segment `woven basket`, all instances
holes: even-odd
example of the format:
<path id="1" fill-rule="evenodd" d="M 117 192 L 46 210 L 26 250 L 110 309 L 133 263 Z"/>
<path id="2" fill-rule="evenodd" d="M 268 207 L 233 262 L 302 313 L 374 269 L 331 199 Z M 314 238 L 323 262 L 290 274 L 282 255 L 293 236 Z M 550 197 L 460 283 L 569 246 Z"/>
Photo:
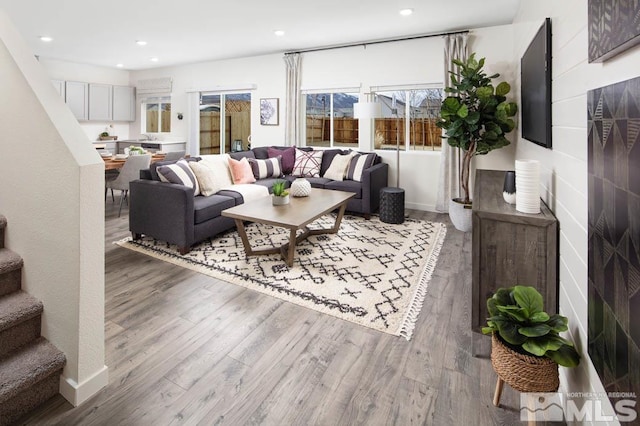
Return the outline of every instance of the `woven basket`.
<path id="1" fill-rule="evenodd" d="M 500 378 L 514 389 L 521 392 L 556 392 L 559 386 L 558 364 L 554 361 L 548 358 L 522 354 L 515 351 L 505 345 L 494 333 L 492 337 L 492 346 L 491 359 L 494 370 Z"/>

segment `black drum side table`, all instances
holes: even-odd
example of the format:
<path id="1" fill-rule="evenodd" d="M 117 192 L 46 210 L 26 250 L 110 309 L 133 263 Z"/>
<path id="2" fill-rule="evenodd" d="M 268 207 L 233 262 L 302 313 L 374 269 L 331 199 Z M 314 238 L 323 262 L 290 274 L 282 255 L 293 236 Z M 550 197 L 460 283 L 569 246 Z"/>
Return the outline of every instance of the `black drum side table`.
<path id="1" fill-rule="evenodd" d="M 405 193 L 404 189 L 395 187 L 383 187 L 380 192 L 380 220 L 385 223 L 400 224 L 404 223 L 405 203 Z"/>

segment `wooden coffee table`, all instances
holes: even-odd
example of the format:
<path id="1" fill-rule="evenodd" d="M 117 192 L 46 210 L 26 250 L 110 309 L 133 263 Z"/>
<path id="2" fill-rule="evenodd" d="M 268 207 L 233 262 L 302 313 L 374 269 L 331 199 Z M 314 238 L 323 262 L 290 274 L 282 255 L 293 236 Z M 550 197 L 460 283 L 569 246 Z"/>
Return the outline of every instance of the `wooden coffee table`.
<path id="1" fill-rule="evenodd" d="M 271 196 L 256 200 L 222 211 L 223 216 L 235 219 L 236 226 L 243 243 L 246 256 L 280 253 L 288 266 L 292 266 L 296 244 L 305 239 L 310 235 L 333 233 L 337 233 L 349 199 L 353 197 L 354 193 L 341 191 L 318 189 L 313 188 L 309 197 L 300 198 L 290 197 L 290 203 L 282 206 L 272 206 Z M 245 230 L 245 221 L 272 225 L 285 228 L 290 230 L 289 242 L 279 247 L 252 249 Z M 338 208 L 340 208 L 333 227 L 325 229 L 310 229 L 306 226 L 320 217 L 329 213 Z M 301 229 L 305 231 L 298 236 L 297 231 Z"/>

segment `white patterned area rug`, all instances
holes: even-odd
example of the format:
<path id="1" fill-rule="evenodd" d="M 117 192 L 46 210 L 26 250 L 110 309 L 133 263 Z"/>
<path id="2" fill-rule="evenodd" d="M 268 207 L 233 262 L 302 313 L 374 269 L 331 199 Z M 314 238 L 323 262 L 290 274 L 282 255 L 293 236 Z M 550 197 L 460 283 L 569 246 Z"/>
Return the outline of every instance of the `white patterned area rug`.
<path id="1" fill-rule="evenodd" d="M 441 223 L 407 219 L 400 225 L 382 223 L 376 216 L 369 220 L 358 217 L 345 215 L 338 233 L 314 235 L 296 245 L 293 267 L 288 267 L 278 254 L 246 257 L 241 239 L 236 231 L 230 231 L 194 246 L 187 255 L 180 255 L 174 246 L 145 237 L 137 242 L 128 238 L 115 242 L 120 246 L 238 285 L 254 290 L 327 314 L 390 334 L 410 339 L 427 292 L 427 288 L 446 234 L 446 226 Z M 282 244 L 288 240 L 288 231 L 282 228 L 259 224 L 249 224 L 246 229 L 253 248 Z M 310 227 L 331 227 L 336 216 L 330 215 L 315 221 Z"/>

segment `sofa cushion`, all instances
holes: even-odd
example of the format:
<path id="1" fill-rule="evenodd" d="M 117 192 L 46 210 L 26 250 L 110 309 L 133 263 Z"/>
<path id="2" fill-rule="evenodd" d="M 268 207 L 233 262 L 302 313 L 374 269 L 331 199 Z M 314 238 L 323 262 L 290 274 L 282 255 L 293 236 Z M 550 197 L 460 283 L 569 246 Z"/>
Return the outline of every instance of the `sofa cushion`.
<path id="1" fill-rule="evenodd" d="M 199 196 L 194 198 L 194 218 L 195 224 L 199 224 L 211 219 L 221 216 L 222 209 L 223 210 L 234 207 L 236 203 L 234 198 L 221 195 L 214 195 L 210 196 Z"/>
<path id="2" fill-rule="evenodd" d="M 347 170 L 350 164 L 351 159 L 356 153 L 349 153 L 347 154 L 338 154 L 334 156 L 329 167 L 322 176 L 329 179 L 340 181 L 344 180 Z"/>
<path id="3" fill-rule="evenodd" d="M 241 184 L 254 183 L 255 179 L 251 166 L 249 163 L 246 157 L 238 161 L 230 157 L 228 163 L 232 178 L 234 184 Z"/>
<path id="4" fill-rule="evenodd" d="M 282 156 L 278 155 L 279 156 L 263 160 L 259 159 L 250 159 L 248 160 L 251 166 L 253 175 L 256 179 L 263 179 L 275 177 L 276 178 L 281 177 L 283 173 Z"/>
<path id="5" fill-rule="evenodd" d="M 229 154 L 230 157 L 234 159 L 239 161 L 243 158 L 248 158 L 246 159 L 252 158 L 256 158 L 256 157 L 253 151 L 240 151 L 238 152 L 233 152 Z"/>
<path id="6" fill-rule="evenodd" d="M 374 162 L 376 155 L 375 153 L 371 153 L 367 154 L 357 154 L 352 158 L 346 174 L 346 180 L 362 181 L 362 175 L 364 170 L 372 166 Z"/>
<path id="7" fill-rule="evenodd" d="M 200 191 L 198 181 L 195 175 L 189 166 L 187 161 L 181 159 L 172 164 L 164 165 L 157 167 L 157 172 L 161 181 L 170 183 L 183 185 L 188 187 L 194 189 L 194 196 L 200 195 Z"/>
<path id="8" fill-rule="evenodd" d="M 308 180 L 313 188 L 319 188 L 323 189 L 327 183 L 331 182 L 331 180 L 323 177 L 307 177 L 304 179 Z M 293 177 L 293 181 L 297 178 Z"/>
<path id="9" fill-rule="evenodd" d="M 298 177 L 319 177 L 323 154 L 323 151 L 314 151 L 306 152 L 296 148 L 296 159 L 294 168 L 291 174 Z"/>
<path id="10" fill-rule="evenodd" d="M 278 155 L 282 156 L 282 168 L 284 174 L 291 174 L 293 170 L 295 163 L 295 147 L 290 147 L 285 149 L 281 149 L 273 147 L 267 147 L 268 157 L 277 157 Z"/>
<path id="11" fill-rule="evenodd" d="M 254 154 L 256 159 L 265 159 L 269 158 L 268 151 L 269 147 L 263 146 L 261 147 L 256 147 L 251 150 Z"/>
<path id="12" fill-rule="evenodd" d="M 225 196 L 233 199 L 236 206 L 244 203 L 243 195 L 236 191 L 224 189 L 222 189 L 215 195 Z"/>
<path id="13" fill-rule="evenodd" d="M 264 179 L 256 180 L 255 184 L 267 187 L 269 190 L 269 192 L 272 192 L 272 187 L 275 182 L 284 180 L 281 178 L 266 178 L 268 179 Z M 286 179 L 285 179 L 287 183 L 285 187 L 290 187 L 290 180 Z"/>
<path id="14" fill-rule="evenodd" d="M 362 198 L 362 189 L 363 183 L 351 180 L 346 180 L 344 181 L 330 181 L 326 183 L 324 187 L 325 189 L 338 190 L 348 192 L 353 192 L 357 195 L 354 197 L 358 199 Z"/>

